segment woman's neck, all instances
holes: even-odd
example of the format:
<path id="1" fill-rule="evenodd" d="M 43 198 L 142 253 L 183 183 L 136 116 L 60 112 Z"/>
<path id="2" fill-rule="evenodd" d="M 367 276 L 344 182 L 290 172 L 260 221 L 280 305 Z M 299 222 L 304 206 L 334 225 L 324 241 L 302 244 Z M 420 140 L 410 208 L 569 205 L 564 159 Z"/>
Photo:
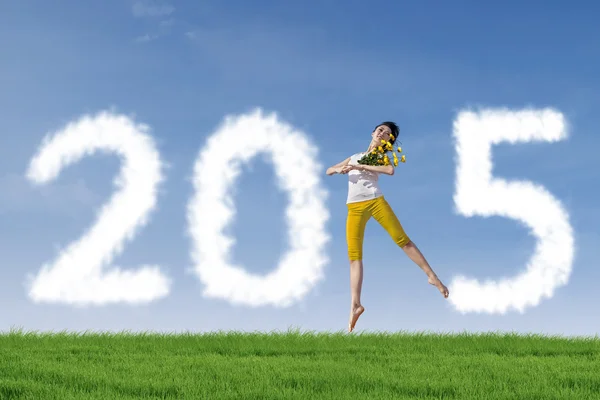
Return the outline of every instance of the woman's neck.
<path id="1" fill-rule="evenodd" d="M 368 153 L 375 149 L 376 147 L 377 149 L 378 143 L 374 140 L 372 140 L 367 150 L 367 154 Z"/>

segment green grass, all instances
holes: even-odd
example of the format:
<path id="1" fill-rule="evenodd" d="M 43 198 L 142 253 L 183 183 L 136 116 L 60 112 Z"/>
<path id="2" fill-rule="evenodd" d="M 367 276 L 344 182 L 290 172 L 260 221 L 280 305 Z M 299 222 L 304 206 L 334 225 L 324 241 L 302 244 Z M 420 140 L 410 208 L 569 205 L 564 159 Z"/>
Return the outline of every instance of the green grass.
<path id="1" fill-rule="evenodd" d="M 0 335 L 0 399 L 303 399 L 541 399 L 600 399 L 600 340 L 596 338 L 575 338 L 490 334 L 437 335 L 433 334 L 384 334 L 304 333 L 297 331 L 257 334 L 225 332 L 209 334 L 47 333 L 13 331 Z"/>

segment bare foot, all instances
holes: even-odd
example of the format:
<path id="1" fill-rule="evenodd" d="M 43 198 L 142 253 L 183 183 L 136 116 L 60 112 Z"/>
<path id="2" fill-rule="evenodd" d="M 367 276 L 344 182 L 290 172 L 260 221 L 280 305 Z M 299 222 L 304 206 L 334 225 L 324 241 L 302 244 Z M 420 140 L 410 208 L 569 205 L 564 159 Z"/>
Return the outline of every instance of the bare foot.
<path id="1" fill-rule="evenodd" d="M 432 285 L 436 286 L 440 292 L 444 297 L 444 298 L 448 298 L 449 294 L 449 292 L 447 288 L 441 281 L 436 275 L 429 277 L 428 282 Z"/>
<path id="2" fill-rule="evenodd" d="M 352 332 L 360 315 L 365 311 L 364 307 L 361 305 L 352 310 L 350 318 L 350 321 L 348 331 Z"/>

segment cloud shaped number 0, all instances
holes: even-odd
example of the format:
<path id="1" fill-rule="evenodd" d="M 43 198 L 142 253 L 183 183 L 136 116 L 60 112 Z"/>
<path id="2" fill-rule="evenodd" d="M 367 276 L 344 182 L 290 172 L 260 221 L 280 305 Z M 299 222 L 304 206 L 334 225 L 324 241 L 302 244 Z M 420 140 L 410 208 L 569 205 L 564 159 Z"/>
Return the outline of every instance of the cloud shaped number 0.
<path id="1" fill-rule="evenodd" d="M 193 247 L 192 255 L 195 265 L 194 272 L 205 286 L 204 296 L 227 300 L 234 304 L 254 306 L 272 305 L 278 307 L 286 307 L 304 297 L 313 286 L 323 278 L 323 269 L 327 261 L 325 246 L 329 240 L 325 225 L 329 217 L 325 202 L 328 193 L 321 187 L 322 166 L 316 160 L 317 148 L 311 144 L 305 135 L 282 122 L 273 114 L 266 116 L 258 109 L 248 114 L 228 118 L 210 138 L 199 154 L 195 165 L 193 182 L 195 193 L 188 206 L 188 224 Z M 236 177 L 240 174 L 242 164 L 256 156 L 260 152 L 265 152 L 273 162 L 279 186 L 289 194 L 289 200 L 285 215 L 288 228 L 288 240 L 291 247 L 281 259 L 277 268 L 263 277 L 250 274 L 240 266 L 232 265 L 229 258 L 235 239 L 226 235 L 223 230 L 234 219 L 235 207 L 232 197 Z M 260 228 L 256 226 L 256 234 L 260 234 Z"/>

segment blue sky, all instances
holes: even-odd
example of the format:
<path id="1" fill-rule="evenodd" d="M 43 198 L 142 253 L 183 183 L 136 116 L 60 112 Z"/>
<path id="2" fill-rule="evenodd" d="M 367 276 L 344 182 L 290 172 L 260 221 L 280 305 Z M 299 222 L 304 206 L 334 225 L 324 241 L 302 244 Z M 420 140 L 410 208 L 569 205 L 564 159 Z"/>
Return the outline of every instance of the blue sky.
<path id="1" fill-rule="evenodd" d="M 373 220 L 366 229 L 363 301 L 366 308 L 356 331 L 511 331 L 594 336 L 600 329 L 597 313 L 600 206 L 598 149 L 600 56 L 597 45 L 600 29 L 594 19 L 600 6 L 585 1 L 569 7 L 565 2 L 408 2 L 304 2 L 149 2 L 113 0 L 95 4 L 72 1 L 48 2 L 3 2 L 0 6 L 0 105 L 4 111 L 0 120 L 0 219 L 0 296 L 3 306 L 0 329 L 20 328 L 40 330 L 218 330 L 271 331 L 297 327 L 304 330 L 336 331 L 346 329 L 350 299 L 345 234 L 347 176 L 326 177 L 325 168 L 368 146 L 371 129 L 384 119 L 398 122 L 407 159 L 393 177 L 381 176 L 382 189 L 407 231 L 445 283 L 460 274 L 479 279 L 512 276 L 523 270 L 534 250 L 535 240 L 523 225 L 505 217 L 467 218 L 457 213 L 454 200 L 457 161 L 452 129 L 457 113 L 469 107 L 506 107 L 512 109 L 552 107 L 563 113 L 569 124 L 569 138 L 560 142 L 493 146 L 493 175 L 509 180 L 526 179 L 544 186 L 567 209 L 576 244 L 569 282 L 523 314 L 513 311 L 503 314 L 459 313 L 428 284 L 425 276 L 396 246 Z M 202 297 L 202 284 L 192 272 L 191 241 L 188 234 L 187 207 L 194 193 L 192 174 L 200 150 L 227 115 L 247 113 L 258 106 L 303 132 L 317 148 L 329 218 L 325 226 L 330 237 L 323 279 L 296 304 L 288 308 L 235 306 L 226 301 Z M 93 114 L 110 109 L 149 125 L 162 160 L 167 166 L 154 213 L 114 262 L 121 267 L 158 264 L 173 280 L 169 296 L 143 306 L 117 304 L 80 308 L 62 304 L 36 304 L 27 297 L 25 281 L 92 225 L 95 217 L 114 191 L 113 181 L 121 169 L 118 157 L 96 153 L 64 169 L 56 180 L 38 188 L 26 179 L 27 168 L 46 135 L 85 114 Z M 235 196 L 237 213 L 231 229 L 237 240 L 230 256 L 252 273 L 265 274 L 274 269 L 287 246 L 284 213 L 288 195 L 277 188 L 273 168 L 263 157 L 254 157 L 239 176 Z"/>

